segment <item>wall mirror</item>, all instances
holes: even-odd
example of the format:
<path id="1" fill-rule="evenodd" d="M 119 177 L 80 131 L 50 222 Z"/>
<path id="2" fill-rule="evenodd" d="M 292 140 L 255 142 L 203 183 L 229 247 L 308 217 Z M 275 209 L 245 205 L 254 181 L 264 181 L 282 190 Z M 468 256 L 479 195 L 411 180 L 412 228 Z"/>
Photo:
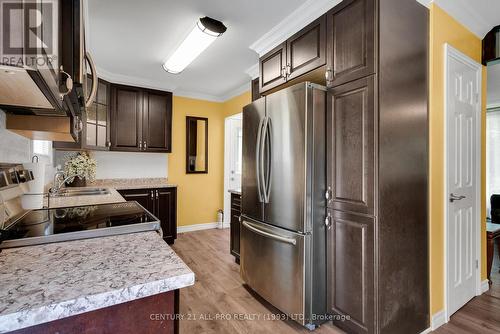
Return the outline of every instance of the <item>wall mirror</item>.
<path id="1" fill-rule="evenodd" d="M 186 173 L 208 173 L 208 118 L 186 116 Z"/>

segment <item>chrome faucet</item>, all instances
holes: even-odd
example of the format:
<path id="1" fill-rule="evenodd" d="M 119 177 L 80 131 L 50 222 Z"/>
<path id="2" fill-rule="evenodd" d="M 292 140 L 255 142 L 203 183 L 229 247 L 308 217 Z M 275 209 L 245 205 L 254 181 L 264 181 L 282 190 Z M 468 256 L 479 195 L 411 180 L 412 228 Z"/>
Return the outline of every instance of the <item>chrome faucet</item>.
<path id="1" fill-rule="evenodd" d="M 53 184 L 49 191 L 51 195 L 58 195 L 63 187 L 69 179 L 80 176 L 82 176 L 82 174 L 75 174 L 65 177 L 60 183 L 59 180 L 60 178 L 65 176 L 64 172 L 60 170 L 54 174 L 54 177 Z"/>

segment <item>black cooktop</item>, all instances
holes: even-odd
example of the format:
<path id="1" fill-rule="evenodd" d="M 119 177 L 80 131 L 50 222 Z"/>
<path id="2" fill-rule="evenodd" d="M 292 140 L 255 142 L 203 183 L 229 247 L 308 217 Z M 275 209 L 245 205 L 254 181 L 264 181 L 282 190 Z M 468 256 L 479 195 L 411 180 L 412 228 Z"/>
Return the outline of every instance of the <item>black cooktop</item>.
<path id="1" fill-rule="evenodd" d="M 41 241 L 43 237 L 62 235 L 53 241 L 60 241 L 80 239 L 84 238 L 88 235 L 95 236 L 120 234 L 118 227 L 126 227 L 130 225 L 145 226 L 153 226 L 143 223 L 158 223 L 158 219 L 152 215 L 136 202 L 130 202 L 50 209 L 43 209 L 31 211 L 6 228 L 2 233 L 2 238 L 4 242 L 11 240 L 34 238 L 39 241 L 30 244 L 48 243 L 51 240 Z M 110 233 L 107 231 L 116 231 L 116 233 Z M 138 227 L 134 227 L 134 231 L 137 231 Z M 144 229 L 150 231 L 150 227 Z M 66 237 L 73 235 L 73 237 Z"/>

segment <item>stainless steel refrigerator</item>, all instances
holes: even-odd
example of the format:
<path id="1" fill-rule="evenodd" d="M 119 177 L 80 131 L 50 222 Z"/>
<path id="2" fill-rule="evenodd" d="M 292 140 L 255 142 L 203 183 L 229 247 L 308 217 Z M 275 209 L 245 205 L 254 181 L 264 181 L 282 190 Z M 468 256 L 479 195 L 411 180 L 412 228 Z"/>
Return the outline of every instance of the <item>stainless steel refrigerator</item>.
<path id="1" fill-rule="evenodd" d="M 243 109 L 243 140 L 242 209 L 240 243 L 240 272 L 242 278 L 248 286 L 281 311 L 310 329 L 321 323 L 326 313 L 326 248 L 325 218 L 326 204 L 324 197 L 326 180 L 325 139 L 326 88 L 306 82 L 286 88 L 255 101 Z"/>

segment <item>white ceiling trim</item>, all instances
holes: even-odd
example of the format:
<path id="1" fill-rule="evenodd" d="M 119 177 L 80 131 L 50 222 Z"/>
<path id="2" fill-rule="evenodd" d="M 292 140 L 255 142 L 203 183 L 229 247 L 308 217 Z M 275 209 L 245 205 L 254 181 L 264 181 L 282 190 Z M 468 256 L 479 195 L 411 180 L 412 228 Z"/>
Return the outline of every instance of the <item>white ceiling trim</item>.
<path id="1" fill-rule="evenodd" d="M 259 77 L 259 63 L 256 63 L 256 64 L 246 70 L 245 72 L 252 80 L 258 77 Z"/>
<path id="2" fill-rule="evenodd" d="M 278 24 L 248 47 L 261 56 L 268 52 L 273 48 L 278 45 L 313 21 L 342 1 L 343 0 L 308 0 Z"/>
<path id="3" fill-rule="evenodd" d="M 497 22 L 493 22 L 484 15 L 485 6 L 478 6 L 478 1 L 460 0 L 416 0 L 429 8 L 432 3 L 436 4 L 456 20 L 466 27 L 473 33 L 481 39 L 483 39 L 488 32 L 499 23 Z M 495 8 L 490 10 L 496 10 Z"/>
<path id="4" fill-rule="evenodd" d="M 194 92 L 190 91 L 180 90 L 175 87 L 169 85 L 161 84 L 155 81 L 137 77 L 118 74 L 107 71 L 102 68 L 98 67 L 97 68 L 98 77 L 113 83 L 134 86 L 139 86 L 145 88 L 161 90 L 171 91 L 174 95 L 196 99 L 205 100 L 213 102 L 225 102 L 224 97 L 217 96 L 198 92 Z"/>
<path id="5" fill-rule="evenodd" d="M 249 81 L 241 86 L 234 89 L 223 95 L 220 102 L 224 102 L 232 98 L 240 95 L 246 92 L 251 90 L 251 84 Z"/>

